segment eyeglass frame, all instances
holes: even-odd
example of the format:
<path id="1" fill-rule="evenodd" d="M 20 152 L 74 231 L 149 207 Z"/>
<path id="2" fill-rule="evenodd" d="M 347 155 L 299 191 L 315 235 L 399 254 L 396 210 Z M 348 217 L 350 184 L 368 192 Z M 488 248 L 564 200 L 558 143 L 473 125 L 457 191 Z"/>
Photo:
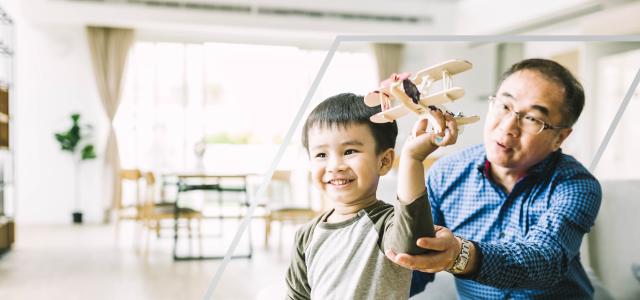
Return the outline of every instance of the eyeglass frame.
<path id="1" fill-rule="evenodd" d="M 563 126 L 555 126 L 548 123 L 537 118 L 533 117 L 530 117 L 533 119 L 543 124 L 543 125 L 540 130 L 538 130 L 535 134 L 537 135 L 544 131 L 548 129 L 551 130 L 564 129 L 569 128 L 571 127 Z M 525 116 L 526 115 L 521 112 L 519 112 L 515 111 L 512 107 L 507 106 L 510 114 L 514 114 L 516 117 L 516 125 L 517 123 L 519 128 L 522 128 L 521 122 L 521 118 Z M 487 96 L 491 106 L 493 101 L 494 103 L 498 96 L 493 95 Z M 489 108 L 492 109 L 491 107 Z"/>

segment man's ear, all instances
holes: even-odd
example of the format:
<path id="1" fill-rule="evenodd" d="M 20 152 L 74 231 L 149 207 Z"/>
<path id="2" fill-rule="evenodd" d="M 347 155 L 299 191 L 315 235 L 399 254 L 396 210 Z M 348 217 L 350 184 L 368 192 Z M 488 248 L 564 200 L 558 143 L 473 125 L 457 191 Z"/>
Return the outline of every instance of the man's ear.
<path id="1" fill-rule="evenodd" d="M 553 150 L 556 151 L 571 133 L 572 132 L 572 128 L 563 128 L 565 129 L 560 129 L 560 131 L 553 144 Z"/>
<path id="2" fill-rule="evenodd" d="M 379 172 L 380 176 L 386 175 L 391 169 L 392 168 L 395 156 L 395 152 L 393 148 L 389 148 L 382 153 L 380 159 L 380 167 Z"/>

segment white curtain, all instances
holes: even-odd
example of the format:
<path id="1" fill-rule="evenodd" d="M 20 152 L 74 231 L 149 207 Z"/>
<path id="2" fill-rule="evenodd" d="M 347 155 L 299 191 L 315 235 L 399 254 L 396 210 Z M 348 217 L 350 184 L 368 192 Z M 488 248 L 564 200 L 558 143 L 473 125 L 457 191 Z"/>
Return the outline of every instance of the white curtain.
<path id="1" fill-rule="evenodd" d="M 118 149 L 116 137 L 113 128 L 113 121 L 117 111 L 120 101 L 122 79 L 128 54 L 134 39 L 134 31 L 130 29 L 95 27 L 89 26 L 87 29 L 87 34 L 96 81 L 100 98 L 110 123 L 105 156 L 105 170 L 107 183 L 105 187 L 111 187 L 111 191 L 107 190 L 104 194 L 111 195 L 111 201 L 106 206 L 105 214 L 104 218 L 105 222 L 109 221 L 111 209 L 117 205 L 120 201 L 121 193 L 121 187 L 120 182 L 117 177 L 120 167 Z"/>
<path id="2" fill-rule="evenodd" d="M 378 70 L 378 78 L 380 82 L 387 78 L 393 73 L 399 73 L 403 71 L 400 69 L 402 65 L 404 56 L 404 44 L 389 44 L 377 43 L 372 45 Z"/>

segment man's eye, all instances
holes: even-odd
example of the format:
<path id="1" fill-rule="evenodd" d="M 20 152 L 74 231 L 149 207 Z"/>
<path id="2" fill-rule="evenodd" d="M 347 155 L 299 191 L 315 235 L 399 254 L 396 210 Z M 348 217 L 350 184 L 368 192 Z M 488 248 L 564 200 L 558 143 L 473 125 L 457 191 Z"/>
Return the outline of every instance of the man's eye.
<path id="1" fill-rule="evenodd" d="M 534 117 L 529 115 L 525 115 L 523 118 L 524 121 L 532 123 L 536 123 L 539 122 L 537 118 Z"/>
<path id="2" fill-rule="evenodd" d="M 345 155 L 348 155 L 357 153 L 357 150 L 353 149 L 349 149 L 345 151 Z"/>
<path id="3" fill-rule="evenodd" d="M 500 107 L 502 110 L 506 112 L 506 111 L 510 111 L 509 105 L 508 107 L 506 104 L 501 104 Z"/>
<path id="4" fill-rule="evenodd" d="M 317 153 L 315 156 L 315 158 L 325 158 L 326 156 L 326 154 L 324 153 Z"/>

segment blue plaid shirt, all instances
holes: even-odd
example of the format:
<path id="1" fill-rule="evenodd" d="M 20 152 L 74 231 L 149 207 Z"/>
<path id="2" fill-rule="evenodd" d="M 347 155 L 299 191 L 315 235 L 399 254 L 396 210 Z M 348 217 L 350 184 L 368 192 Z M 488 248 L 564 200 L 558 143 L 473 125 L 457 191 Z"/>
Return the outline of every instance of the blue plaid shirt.
<path id="1" fill-rule="evenodd" d="M 427 179 L 427 189 L 432 208 L 434 223 L 451 229 L 454 233 L 474 242 L 480 254 L 480 270 L 470 278 L 455 277 L 459 299 L 528 299 L 532 298 L 563 299 L 578 299 L 593 298 L 593 288 L 580 262 L 579 250 L 583 235 L 588 232 L 594 223 L 601 201 L 601 189 L 599 183 L 578 161 L 558 150 L 528 170 L 527 175 L 519 180 L 509 195 L 488 176 L 488 163 L 483 145 L 478 145 L 441 159 L 430 169 Z M 426 284 L 433 279 L 433 275 L 415 271 L 412 282 L 412 294 L 424 290 Z"/>

